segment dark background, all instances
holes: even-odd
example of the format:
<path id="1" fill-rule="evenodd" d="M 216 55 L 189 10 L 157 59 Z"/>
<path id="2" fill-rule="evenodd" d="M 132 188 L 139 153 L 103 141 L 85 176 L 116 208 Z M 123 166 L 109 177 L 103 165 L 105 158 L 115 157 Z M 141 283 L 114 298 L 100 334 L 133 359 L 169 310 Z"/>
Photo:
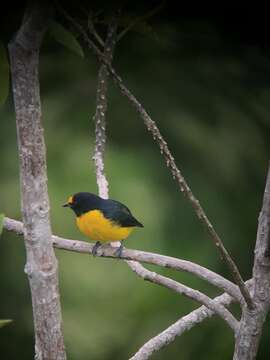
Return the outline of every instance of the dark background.
<path id="1" fill-rule="evenodd" d="M 260 210 L 269 157 L 270 93 L 270 55 L 268 22 L 264 8 L 217 6 L 207 10 L 205 6 L 179 9 L 172 3 L 166 3 L 162 11 L 148 21 L 152 31 L 131 31 L 117 44 L 114 63 L 116 69 L 159 126 L 180 168 L 239 267 L 244 279 L 248 279 L 251 275 L 258 214 Z M 167 290 L 138 279 L 123 262 L 105 259 L 94 259 L 90 256 L 57 250 L 65 339 L 69 359 L 127 359 L 146 341 L 195 308 L 197 304 Z M 128 247 L 151 251 L 190 260 L 230 277 L 204 229 L 199 223 L 187 200 L 183 198 L 167 169 L 157 147 L 128 100 L 123 97 L 112 82 L 109 89 L 108 138 L 106 157 L 106 171 L 110 184 L 110 196 L 126 204 L 145 226 L 134 233 L 126 243 Z M 85 58 L 80 58 L 57 43 L 47 35 L 41 51 L 40 68 L 41 92 L 47 152 L 50 201 L 53 233 L 64 237 L 85 240 L 75 227 L 73 214 L 60 206 L 68 196 L 78 191 L 97 192 L 93 162 L 89 159 L 93 152 L 95 97 L 98 63 L 92 53 L 85 48 Z M 14 323 L 0 330 L 0 354 L 3 359 L 33 359 L 33 339 L 32 316 L 28 282 L 24 273 L 25 253 L 22 239 L 4 232 L 0 242 L 0 318 L 12 318 Z M 216 317 L 201 324 L 155 355 L 152 359 L 231 359 L 233 351 L 233 336 L 226 324 Z M 1 153 L 0 196 L 0 212 L 20 220 L 19 178 L 14 111 L 11 93 L 1 113 L 0 149 Z M 1 39 L 5 44 L 12 38 L 21 18 L 21 8 L 15 12 L 11 2 L 1 21 Z M 213 296 L 219 293 L 215 289 L 187 274 L 149 267 Z M 270 325 L 266 322 L 258 359 L 268 359 L 270 354 L 269 337 Z M 69 7 L 74 15 L 80 15 L 80 8 L 73 5 Z M 127 10 L 135 4 L 126 3 Z M 140 12 L 143 8 L 139 6 L 134 11 Z"/>

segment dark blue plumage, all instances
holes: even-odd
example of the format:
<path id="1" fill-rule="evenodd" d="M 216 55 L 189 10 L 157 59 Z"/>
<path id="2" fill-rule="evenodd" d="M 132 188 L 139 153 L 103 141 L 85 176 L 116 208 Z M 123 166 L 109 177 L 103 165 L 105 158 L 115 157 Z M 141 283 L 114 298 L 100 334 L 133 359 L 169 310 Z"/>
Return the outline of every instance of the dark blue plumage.
<path id="1" fill-rule="evenodd" d="M 135 226 L 140 227 L 144 227 L 138 220 L 137 221 L 126 206 L 119 202 L 115 200 L 109 199 L 104 199 L 94 194 L 86 192 L 81 192 L 74 195 L 72 201 L 71 208 L 73 209 L 77 216 L 79 216 L 91 210 L 100 210 L 106 218 L 110 220 L 123 227 L 133 227 Z"/>

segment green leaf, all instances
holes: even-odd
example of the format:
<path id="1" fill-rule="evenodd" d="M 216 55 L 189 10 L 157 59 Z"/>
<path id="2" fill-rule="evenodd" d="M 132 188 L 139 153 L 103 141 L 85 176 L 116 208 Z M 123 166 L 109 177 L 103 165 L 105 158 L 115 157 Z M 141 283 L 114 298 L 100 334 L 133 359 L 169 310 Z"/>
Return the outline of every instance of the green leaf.
<path id="1" fill-rule="evenodd" d="M 1 320 L 0 318 L 0 328 L 1 328 L 11 323 L 13 320 L 9 319 L 5 319 Z"/>
<path id="2" fill-rule="evenodd" d="M 84 53 L 82 48 L 81 46 L 74 35 L 60 24 L 54 21 L 52 21 L 49 27 L 49 33 L 54 39 L 67 48 L 76 54 L 82 57 L 84 57 Z"/>
<path id="3" fill-rule="evenodd" d="M 1 236 L 3 229 L 3 224 L 4 214 L 0 213 L 0 236 Z"/>
<path id="4" fill-rule="evenodd" d="M 0 106 L 2 106 L 5 102 L 8 96 L 9 90 L 9 64 L 6 50 L 2 43 L 0 41 Z"/>

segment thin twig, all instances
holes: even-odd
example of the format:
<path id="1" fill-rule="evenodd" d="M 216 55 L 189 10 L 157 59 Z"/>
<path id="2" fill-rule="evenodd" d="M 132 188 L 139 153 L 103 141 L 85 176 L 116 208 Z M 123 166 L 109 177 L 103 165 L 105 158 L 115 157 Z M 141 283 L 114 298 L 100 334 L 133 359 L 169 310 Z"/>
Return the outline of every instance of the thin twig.
<path id="1" fill-rule="evenodd" d="M 95 146 L 93 159 L 95 163 L 96 175 L 97 183 L 98 187 L 99 195 L 104 198 L 108 198 L 109 191 L 109 187 L 107 179 L 105 174 L 104 163 L 105 152 L 106 138 L 106 122 L 107 100 L 107 96 L 108 78 L 109 74 L 106 65 L 102 63 L 99 70 L 98 77 L 97 89 L 96 102 L 96 110 L 95 114 L 94 119 L 96 125 L 95 130 Z M 105 42 L 103 55 L 107 62 L 110 63 L 112 62 L 114 49 L 116 41 L 117 31 L 117 16 L 112 17 L 112 21 L 108 27 L 107 37 Z"/>
<path id="2" fill-rule="evenodd" d="M 90 12 L 88 16 L 88 28 L 90 32 L 95 38 L 99 44 L 100 46 L 101 44 L 102 48 L 104 48 L 104 44 L 105 45 L 103 40 L 99 34 L 97 33 L 93 20 L 93 14 Z"/>
<path id="3" fill-rule="evenodd" d="M 243 298 L 242 298 L 237 286 L 220 275 L 206 268 L 192 262 L 168 256 L 161 255 L 159 254 L 124 248 L 121 257 L 122 260 L 132 260 L 133 264 L 135 261 L 163 267 L 178 271 L 183 271 L 194 275 L 216 287 L 223 291 L 224 291 L 231 295 L 236 301 L 241 302 Z M 53 244 L 55 248 L 82 253 L 91 254 L 94 244 L 82 241 L 67 239 L 53 235 L 52 238 Z M 19 221 L 6 217 L 5 217 L 3 222 L 5 230 L 14 232 L 19 235 L 23 235 L 23 224 Z M 115 249 L 110 246 L 106 245 L 97 250 L 97 256 L 108 258 L 114 258 L 119 259 L 115 253 Z"/>
<path id="4" fill-rule="evenodd" d="M 147 128 L 151 133 L 154 139 L 157 143 L 163 156 L 167 166 L 171 171 L 173 178 L 176 180 L 181 192 L 185 195 L 190 202 L 199 220 L 207 230 L 217 249 L 231 273 L 234 280 L 238 286 L 249 308 L 253 308 L 252 300 L 248 290 L 235 263 L 225 247 L 222 241 L 209 220 L 198 199 L 193 194 L 185 179 L 176 164 L 174 158 L 171 153 L 166 142 L 162 136 L 155 122 L 150 117 L 146 111 L 131 92 L 127 88 L 120 77 L 115 72 L 112 67 L 110 72 L 121 91 L 132 103 L 143 119 Z"/>
<path id="5" fill-rule="evenodd" d="M 136 17 L 133 21 L 130 22 L 119 34 L 117 38 L 117 41 L 121 40 L 126 34 L 129 31 L 135 26 L 139 23 L 148 19 L 153 16 L 160 11 L 163 7 L 165 3 L 165 1 L 162 1 L 162 2 L 152 9 L 141 16 Z"/>
<path id="6" fill-rule="evenodd" d="M 157 143 L 164 158 L 167 166 L 170 170 L 174 179 L 176 180 L 180 189 L 190 202 L 199 220 L 207 230 L 218 251 L 229 269 L 234 280 L 238 286 L 249 308 L 253 309 L 253 302 L 249 292 L 234 261 L 226 249 L 221 239 L 215 230 L 202 207 L 198 199 L 194 195 L 176 164 L 174 158 L 171 153 L 166 142 L 160 132 L 155 122 L 151 118 L 144 108 L 133 94 L 128 89 L 121 78 L 110 64 L 104 59 L 103 55 L 100 51 L 88 36 L 86 32 L 71 16 L 67 14 L 65 10 L 61 9 L 65 16 L 81 34 L 84 40 L 93 51 L 101 62 L 106 65 L 115 82 L 120 89 L 123 95 L 127 97 L 131 102 L 142 118 L 147 128 L 151 133 L 154 139 Z"/>

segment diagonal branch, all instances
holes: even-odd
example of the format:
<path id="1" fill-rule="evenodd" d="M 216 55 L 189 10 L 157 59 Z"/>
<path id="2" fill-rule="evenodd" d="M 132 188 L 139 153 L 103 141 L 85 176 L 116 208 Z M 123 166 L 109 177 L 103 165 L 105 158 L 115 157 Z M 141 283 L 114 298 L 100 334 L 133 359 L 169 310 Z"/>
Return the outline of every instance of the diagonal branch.
<path id="1" fill-rule="evenodd" d="M 206 228 L 210 236 L 231 273 L 234 280 L 237 284 L 246 302 L 251 309 L 252 305 L 252 300 L 243 280 L 237 266 L 226 249 L 223 243 L 204 211 L 198 199 L 193 194 L 185 179 L 177 166 L 171 153 L 155 122 L 150 117 L 143 107 L 125 85 L 122 80 L 115 72 L 112 67 L 110 72 L 121 91 L 132 103 L 143 119 L 147 128 L 152 134 L 159 147 L 167 165 L 171 171 L 173 177 L 177 182 L 181 192 L 183 192 L 193 207 L 198 218 Z"/>
<path id="2" fill-rule="evenodd" d="M 177 336 L 181 336 L 185 332 L 190 330 L 196 325 L 213 316 L 215 313 L 204 306 L 197 309 L 182 317 L 163 331 L 151 339 L 142 346 L 129 360 L 147 360 L 154 353 L 173 342 Z M 213 301 L 227 307 L 235 300 L 227 294 L 225 293 L 213 299 Z M 253 280 L 251 279 L 246 282 L 246 285 L 250 290 L 253 284 Z"/>
<path id="3" fill-rule="evenodd" d="M 127 25 L 119 34 L 117 38 L 117 41 L 121 40 L 131 29 L 139 23 L 144 21 L 150 18 L 156 14 L 164 7 L 165 3 L 165 1 L 162 1 L 162 2 L 141 16 L 136 17 L 136 18 Z"/>
<path id="4" fill-rule="evenodd" d="M 176 281 L 146 269 L 140 264 L 136 262 L 133 268 L 133 262 L 129 260 L 129 263 L 134 272 L 145 280 L 150 281 L 153 283 L 161 285 L 189 298 L 205 306 L 210 310 L 219 315 L 231 328 L 234 332 L 236 334 L 238 330 L 239 326 L 238 322 L 230 312 L 222 305 L 218 302 L 213 301 L 213 300 L 204 294 L 197 290 L 195 290 Z"/>
<path id="5" fill-rule="evenodd" d="M 109 62 L 108 63 L 101 52 L 88 36 L 86 31 L 63 9 L 61 9 L 64 15 L 81 34 L 84 40 L 93 51 L 101 62 L 106 65 L 115 82 L 120 89 L 123 95 L 127 97 L 133 105 L 142 118 L 147 128 L 151 133 L 158 145 L 167 165 L 171 172 L 173 177 L 177 182 L 180 189 L 190 202 L 199 220 L 207 230 L 218 251 L 222 257 L 231 273 L 234 280 L 238 286 L 249 308 L 253 309 L 253 303 L 248 290 L 235 263 L 225 247 L 221 239 L 215 230 L 212 224 L 208 218 L 199 201 L 194 195 L 176 164 L 174 158 L 171 153 L 166 142 L 160 132 L 155 122 L 151 118 L 144 108 L 136 98 L 125 85 L 121 77 L 116 72 Z"/>
<path id="6" fill-rule="evenodd" d="M 127 249 L 125 248 L 122 253 L 121 259 L 126 260 L 132 260 L 131 262 L 134 266 L 135 261 L 163 267 L 178 271 L 184 271 L 192 274 L 206 281 L 212 285 L 215 286 L 231 295 L 234 300 L 239 302 L 243 301 L 241 295 L 237 286 L 228 280 L 216 273 L 206 268 L 192 262 L 176 258 L 153 253 Z M 94 245 L 88 242 L 66 239 L 53 235 L 52 238 L 54 247 L 61 249 L 83 253 L 91 254 Z M 19 235 L 23 235 L 23 224 L 19 221 L 5 217 L 3 222 L 5 230 L 14 232 Z M 97 252 L 97 256 L 109 258 L 114 258 L 119 259 L 115 253 L 115 249 L 109 246 L 102 246 Z"/>
<path id="7" fill-rule="evenodd" d="M 97 32 L 94 23 L 93 18 L 93 14 L 91 11 L 88 16 L 88 28 L 90 32 L 91 33 L 102 48 L 104 48 L 104 42 L 100 35 Z"/>

